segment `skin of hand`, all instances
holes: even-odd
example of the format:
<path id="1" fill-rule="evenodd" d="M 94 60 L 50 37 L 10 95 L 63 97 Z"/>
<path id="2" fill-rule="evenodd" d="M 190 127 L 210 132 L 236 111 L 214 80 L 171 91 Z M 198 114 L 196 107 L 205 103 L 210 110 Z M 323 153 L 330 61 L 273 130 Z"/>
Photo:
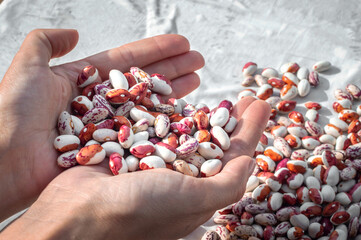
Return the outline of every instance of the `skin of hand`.
<path id="1" fill-rule="evenodd" d="M 76 30 L 54 29 L 38 29 L 28 34 L 0 84 L 0 204 L 0 221 L 25 208 L 35 201 L 41 192 L 62 170 L 56 163 L 58 153 L 54 150 L 53 141 L 58 134 L 56 127 L 58 115 L 69 106 L 71 100 L 81 94 L 76 85 L 78 75 L 85 66 L 94 64 L 99 70 L 100 75 L 103 80 L 108 79 L 108 74 L 111 69 L 118 69 L 125 72 L 132 66 L 138 66 L 151 73 L 160 73 L 165 75 L 172 81 L 172 85 L 177 91 L 172 92 L 172 97 L 182 97 L 194 90 L 200 83 L 198 75 L 193 72 L 204 65 L 203 57 L 197 51 L 190 51 L 190 46 L 188 40 L 181 36 L 172 34 L 159 36 L 135 42 L 85 58 L 81 60 L 49 68 L 49 59 L 60 57 L 71 51 L 76 45 L 78 41 L 78 34 Z"/>
<path id="2" fill-rule="evenodd" d="M 8 111 L 19 105 L 16 112 L 7 117 L 15 122 L 8 132 L 15 142 L 23 145 L 11 145 L 12 149 L 18 151 L 17 155 L 13 156 L 9 149 L 6 154 L 13 159 L 2 158 L 0 162 L 0 171 L 7 173 L 3 166 L 8 166 L 8 173 L 18 190 L 28 188 L 25 198 L 20 191 L 12 197 L 23 197 L 22 204 L 28 204 L 44 190 L 27 212 L 1 233 L 5 237 L 16 237 L 18 233 L 28 237 L 63 239 L 73 238 L 102 239 L 175 239 L 186 235 L 210 218 L 215 211 L 240 199 L 244 192 L 247 180 L 254 168 L 255 164 L 251 157 L 262 133 L 270 114 L 270 108 L 268 104 L 250 97 L 242 99 L 234 107 L 232 115 L 238 119 L 238 124 L 231 137 L 231 147 L 223 157 L 224 166 L 221 172 L 215 176 L 207 178 L 193 178 L 168 169 L 155 169 L 112 176 L 106 162 L 96 166 L 77 166 L 61 173 L 55 162 L 57 154 L 53 149 L 52 142 L 58 133 L 55 128 L 57 117 L 77 94 L 75 82 L 78 74 L 84 66 L 91 64 L 98 68 L 103 79 L 106 79 L 107 72 L 114 68 L 126 71 L 131 66 L 138 66 L 150 73 L 156 72 L 164 74 L 172 80 L 173 97 L 181 98 L 199 86 L 199 77 L 193 72 L 203 66 L 203 59 L 199 53 L 189 50 L 189 45 L 186 39 L 177 35 L 165 35 L 140 41 L 72 63 L 50 68 L 47 64 L 51 57 L 58 57 L 70 51 L 76 45 L 77 35 L 73 30 L 38 30 L 28 36 L 1 84 L 0 93 L 12 91 L 10 97 L 0 94 L 1 109 L 5 107 L 3 101 L 12 106 Z M 26 52 L 31 51 L 34 56 L 34 51 L 26 42 L 42 44 L 36 51 L 40 57 L 28 67 L 30 57 L 26 58 Z M 17 99 L 20 86 L 27 101 Z M 19 126 L 25 128 L 18 140 L 15 136 L 15 130 L 19 131 Z M 27 93 L 27 88 L 34 85 L 38 88 L 35 92 Z M 28 72 L 32 68 L 30 76 L 22 78 L 22 71 Z M 22 173 L 27 172 L 22 180 L 18 180 L 20 167 Z M 23 117 L 32 119 L 25 125 L 22 121 Z M 11 160 L 16 160 L 18 165 L 13 166 Z M 47 110 L 39 111 L 39 104 Z M 34 95 L 42 98 L 36 101 Z M 7 116 L 1 115 L 1 121 Z M 28 108 L 33 110 L 30 114 Z"/>

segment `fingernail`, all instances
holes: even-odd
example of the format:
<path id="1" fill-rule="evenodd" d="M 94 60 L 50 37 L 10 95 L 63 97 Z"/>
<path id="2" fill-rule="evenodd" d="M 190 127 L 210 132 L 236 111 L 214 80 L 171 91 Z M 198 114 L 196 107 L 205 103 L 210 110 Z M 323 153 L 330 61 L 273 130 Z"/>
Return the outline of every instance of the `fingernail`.
<path id="1" fill-rule="evenodd" d="M 248 168 L 249 174 L 249 176 L 251 176 L 253 172 L 256 165 L 255 161 L 252 157 L 252 159 L 249 164 Z"/>

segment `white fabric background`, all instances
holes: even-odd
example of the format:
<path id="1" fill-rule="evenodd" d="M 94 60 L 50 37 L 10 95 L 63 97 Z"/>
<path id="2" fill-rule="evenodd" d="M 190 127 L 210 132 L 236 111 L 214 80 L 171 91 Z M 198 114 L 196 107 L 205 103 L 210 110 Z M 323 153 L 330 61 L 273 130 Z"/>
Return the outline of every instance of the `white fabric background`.
<path id="1" fill-rule="evenodd" d="M 321 85 L 312 91 L 307 99 L 320 102 L 326 107 L 332 107 L 333 90 L 338 87 L 344 87 L 349 82 L 360 84 L 361 76 L 361 6 L 359 1 L 355 0 L 344 1 L 340 0 L 299 1 L 273 0 L 268 1 L 240 0 L 181 0 L 177 1 L 155 0 L 111 0 L 107 1 L 91 0 L 5 0 L 0 6 L 0 80 L 5 73 L 13 57 L 27 33 L 35 28 L 76 28 L 80 34 L 80 40 L 76 49 L 63 58 L 52 60 L 53 65 L 77 59 L 145 37 L 165 33 L 176 33 L 184 35 L 189 39 L 192 48 L 202 53 L 206 61 L 206 66 L 198 72 L 202 81 L 201 86 L 185 99 L 192 103 L 206 102 L 212 107 L 225 98 L 236 102 L 237 94 L 242 88 L 240 84 L 242 66 L 249 61 L 257 62 L 260 68 L 271 67 L 278 69 L 285 62 L 294 61 L 303 66 L 310 68 L 316 61 L 325 60 L 332 62 L 333 68 L 321 75 Z M 325 123 L 332 112 L 326 109 L 321 109 L 321 123 Z M 204 231 L 201 227 L 187 239 L 199 239 Z M 304 113 L 305 108 L 296 108 Z M 303 98 L 299 102 L 306 102 Z"/>

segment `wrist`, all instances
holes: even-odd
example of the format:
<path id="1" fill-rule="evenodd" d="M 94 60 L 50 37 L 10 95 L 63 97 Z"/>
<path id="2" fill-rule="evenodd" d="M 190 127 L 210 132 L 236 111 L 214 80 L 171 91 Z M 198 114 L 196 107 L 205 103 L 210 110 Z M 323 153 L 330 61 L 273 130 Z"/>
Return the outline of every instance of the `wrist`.
<path id="1" fill-rule="evenodd" d="M 0 154 L 0 200 L 1 204 L 0 205 L 0 222 L 11 216 L 16 213 L 26 208 L 26 204 L 24 204 L 23 199 L 20 199 L 19 196 L 20 195 L 17 188 L 16 177 L 14 173 L 17 169 L 13 169 L 13 164 L 9 164 L 6 160 L 8 156 L 7 152 L 2 151 Z"/>
<path id="2" fill-rule="evenodd" d="M 71 239 L 78 235 L 77 232 L 81 227 L 89 224 L 86 217 L 82 217 L 82 209 L 76 206 L 75 201 L 69 202 L 65 201 L 62 203 L 56 200 L 52 203 L 45 201 L 40 197 L 23 215 L 6 228 L 0 236 L 6 239 L 23 239 L 25 235 L 29 239 Z M 95 226 L 91 227 L 95 229 Z"/>
<path id="3" fill-rule="evenodd" d="M 3 91 L 0 91 L 0 127 L 1 125 L 0 132 L 0 185 L 0 222 L 4 220 L 19 211 L 25 208 L 25 206 L 20 207 L 19 200 L 19 195 L 16 188 L 17 184 L 15 175 L 16 169 L 14 169 L 16 159 L 14 159 L 8 154 L 13 150 L 13 146 L 10 145 L 11 141 L 15 135 L 13 135 L 14 124 L 9 118 L 9 111 L 6 97 L 4 97 Z"/>
<path id="4" fill-rule="evenodd" d="M 5 150 L 0 152 L 0 204 L 0 222 L 11 216 L 16 213 L 28 207 L 33 203 L 37 196 L 32 196 L 29 188 L 25 187 L 28 182 L 26 180 L 23 176 L 29 175 L 29 173 L 23 171 L 24 168 L 19 167 L 18 164 L 19 157 L 15 156 L 22 151 L 20 148 L 15 148 L 9 145 L 9 148 Z"/>
<path id="5" fill-rule="evenodd" d="M 33 152 L 34 148 L 29 148 L 29 141 L 24 140 L 23 130 L 28 128 L 18 121 L 14 114 L 11 114 L 11 105 L 6 97 L 3 96 L 3 91 L 0 91 L 0 156 L 0 222 L 16 213 L 29 207 L 36 199 L 38 195 L 34 195 L 34 187 L 32 187 L 38 183 L 38 179 L 32 177 L 34 164 L 30 160 L 29 153 Z"/>
<path id="6" fill-rule="evenodd" d="M 81 196 L 69 189 L 55 189 L 51 190 L 45 189 L 43 194 L 39 198 L 28 210 L 28 211 L 4 230 L 0 237 L 4 236 L 5 239 L 23 239 L 25 235 L 27 239 L 119 239 L 135 239 L 130 237 L 126 234 L 130 229 L 123 228 L 124 225 L 119 222 L 119 215 L 110 215 L 108 211 L 100 211 L 97 209 L 105 209 L 104 206 L 96 206 L 90 203 L 94 196 Z M 101 202 L 104 205 L 109 203 Z M 45 193 L 46 197 L 42 197 Z"/>

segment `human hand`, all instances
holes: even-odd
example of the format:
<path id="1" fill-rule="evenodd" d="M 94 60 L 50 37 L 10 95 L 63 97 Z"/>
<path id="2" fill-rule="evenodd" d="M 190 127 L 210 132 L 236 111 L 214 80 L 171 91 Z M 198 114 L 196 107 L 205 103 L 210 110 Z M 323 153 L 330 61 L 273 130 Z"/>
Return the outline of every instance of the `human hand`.
<path id="1" fill-rule="evenodd" d="M 254 168 L 254 162 L 251 158 L 268 119 L 271 107 L 266 103 L 249 97 L 243 99 L 234 106 L 233 116 L 237 118 L 238 124 L 231 137 L 231 148 L 227 151 L 223 160 L 225 164 L 223 170 L 217 175 L 207 178 L 196 178 L 166 169 L 155 169 L 123 174 L 112 176 L 105 161 L 101 165 L 91 166 L 80 166 L 74 167 L 62 173 L 52 181 L 29 210 L 18 220 L 5 230 L 4 236 L 12 237 L 15 231 L 21 232 L 29 237 L 60 239 L 78 238 L 85 239 L 175 239 L 186 235 L 210 218 L 214 211 L 240 199 L 244 192 L 247 180 Z"/>
<path id="2" fill-rule="evenodd" d="M 0 195 L 0 221 L 23 209 L 31 204 L 48 184 L 52 180 L 63 170 L 56 165 L 57 153 L 53 146 L 53 141 L 57 135 L 56 123 L 60 112 L 66 109 L 72 99 L 80 93 L 76 85 L 77 76 L 86 65 L 93 65 L 97 67 L 102 79 L 106 80 L 111 69 L 118 69 L 122 71 L 128 71 L 131 66 L 138 66 L 151 73 L 157 72 L 165 75 L 172 81 L 172 85 L 175 90 L 171 96 L 181 98 L 199 86 L 199 78 L 194 71 L 202 67 L 204 63 L 202 56 L 197 52 L 189 50 L 189 43 L 184 37 L 177 35 L 164 35 L 135 42 L 73 62 L 49 68 L 49 60 L 66 54 L 74 48 L 78 40 L 78 33 L 74 30 L 35 30 L 28 35 L 0 84 Z"/>

